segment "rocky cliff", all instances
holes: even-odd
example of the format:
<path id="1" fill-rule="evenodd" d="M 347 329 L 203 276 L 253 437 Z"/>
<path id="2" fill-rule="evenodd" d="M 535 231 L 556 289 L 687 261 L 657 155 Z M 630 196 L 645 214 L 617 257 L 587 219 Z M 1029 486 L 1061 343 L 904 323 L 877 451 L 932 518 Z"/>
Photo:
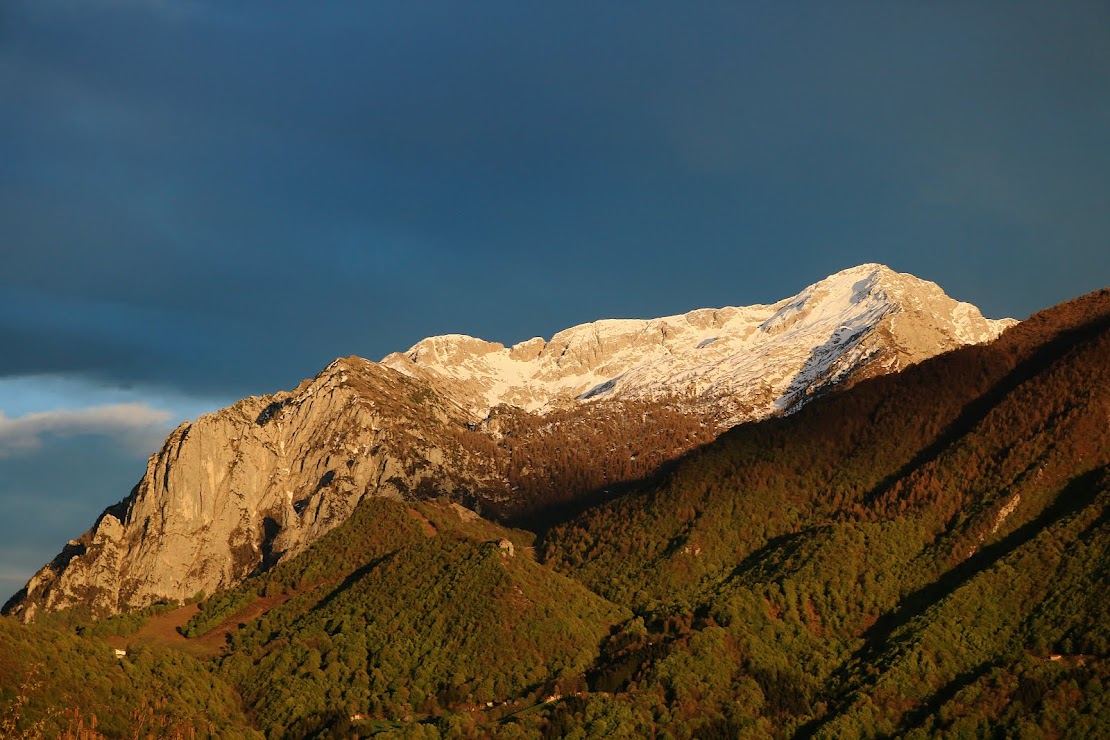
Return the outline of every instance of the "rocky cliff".
<path id="1" fill-rule="evenodd" d="M 582 481 L 577 490 L 645 472 L 707 439 L 729 424 L 791 411 L 825 388 L 884 373 L 958 346 L 992 339 L 1012 322 L 985 320 L 973 306 L 950 299 L 936 285 L 875 264 L 840 272 L 779 303 L 741 308 L 704 309 L 662 319 L 599 321 L 509 347 L 459 335 L 434 337 L 376 363 L 354 357 L 339 360 L 291 392 L 249 398 L 177 428 L 149 461 L 146 473 L 129 497 L 104 512 L 93 528 L 37 573 L 4 609 L 30 621 L 38 611 L 80 606 L 104 614 L 226 588 L 296 552 L 345 519 L 365 496 L 421 497 L 444 496 L 463 502 L 507 502 L 556 454 L 568 473 L 542 481 L 548 491 L 571 486 L 571 475 Z M 593 435 L 588 453 L 567 459 L 565 450 L 605 425 L 606 436 Z M 626 449 L 611 442 L 636 424 L 640 438 Z M 530 438 L 505 440 L 505 409 L 516 415 L 513 435 Z M 544 417 L 536 423 L 520 424 L 520 415 Z M 651 434 L 665 423 L 674 434 Z"/>
<path id="2" fill-rule="evenodd" d="M 112 613 L 165 598 L 179 600 L 239 583 L 246 576 L 304 548 L 310 542 L 346 519 L 360 500 L 367 495 L 402 497 L 433 489 L 448 495 L 479 484 L 495 475 L 491 460 L 468 450 L 460 441 L 466 423 L 455 405 L 393 371 L 353 356 L 338 360 L 291 392 L 245 399 L 232 406 L 178 427 L 149 461 L 145 475 L 128 498 L 104 512 L 93 528 L 34 576 L 7 608 L 29 621 L 38 609 L 56 610 L 74 606 L 90 607 L 95 613 Z"/>

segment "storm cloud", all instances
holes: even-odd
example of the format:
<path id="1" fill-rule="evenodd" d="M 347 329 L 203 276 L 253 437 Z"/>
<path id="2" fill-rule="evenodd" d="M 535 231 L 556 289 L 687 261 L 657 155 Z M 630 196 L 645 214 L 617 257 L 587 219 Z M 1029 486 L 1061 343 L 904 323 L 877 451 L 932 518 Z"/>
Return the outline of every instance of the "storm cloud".
<path id="1" fill-rule="evenodd" d="M 988 3 L 914 9 L 883 4 L 797 8 L 710 3 L 693 12 L 670 4 L 541 6 L 378 3 L 36 2 L 8 3 L 0 49 L 0 84 L 7 102 L 0 114 L 0 219 L 5 225 L 4 288 L 28 295 L 35 315 L 17 322 L 6 305 L 3 332 L 30 331 L 17 372 L 93 369 L 121 380 L 167 381 L 199 390 L 277 390 L 313 372 L 333 357 L 354 352 L 375 358 L 436 332 L 458 331 L 510 342 L 603 316 L 641 316 L 776 298 L 849 264 L 875 259 L 929 278 L 993 314 L 1022 315 L 1105 282 L 1110 108 L 1110 27 L 1104 3 L 1015 4 L 1004 14 Z M 43 316 L 41 304 L 69 305 L 68 315 Z"/>

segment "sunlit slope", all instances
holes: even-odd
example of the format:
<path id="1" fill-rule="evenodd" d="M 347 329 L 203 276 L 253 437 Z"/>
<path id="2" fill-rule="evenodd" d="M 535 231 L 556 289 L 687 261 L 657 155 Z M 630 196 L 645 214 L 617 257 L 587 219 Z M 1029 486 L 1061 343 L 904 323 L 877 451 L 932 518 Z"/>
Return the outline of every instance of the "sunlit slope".
<path id="1" fill-rule="evenodd" d="M 0 738 L 198 737 L 262 737 L 248 726 L 234 691 L 198 661 L 179 652 L 150 649 L 133 651 L 119 659 L 110 645 L 102 639 L 39 626 L 25 626 L 12 619 L 0 618 Z"/>
<path id="2" fill-rule="evenodd" d="M 350 519 L 297 558 L 210 600 L 201 614 L 211 627 L 256 597 L 284 596 L 290 598 L 234 633 L 218 674 L 239 689 L 253 717 L 268 734 L 303 734 L 358 714 L 387 720 L 427 716 L 479 708 L 508 710 L 510 701 L 528 704 L 563 685 L 582 684 L 612 626 L 629 618 L 631 614 L 533 559 L 530 533 L 496 526 L 455 505 L 366 500 Z"/>

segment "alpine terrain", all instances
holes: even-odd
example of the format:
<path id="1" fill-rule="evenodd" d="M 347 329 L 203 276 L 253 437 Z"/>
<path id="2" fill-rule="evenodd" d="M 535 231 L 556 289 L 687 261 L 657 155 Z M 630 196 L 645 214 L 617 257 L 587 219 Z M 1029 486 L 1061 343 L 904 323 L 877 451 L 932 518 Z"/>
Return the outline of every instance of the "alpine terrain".
<path id="1" fill-rule="evenodd" d="M 296 553 L 350 516 L 361 500 L 375 495 L 403 499 L 443 496 L 505 519 L 523 516 L 548 504 L 641 477 L 735 423 L 791 412 L 832 386 L 848 387 L 867 377 L 892 372 L 955 347 L 990 340 L 1015 321 L 984 319 L 975 307 L 950 299 L 937 285 L 872 263 L 840 272 L 776 304 L 703 310 L 652 320 L 605 320 L 564 330 L 548 341 L 537 338 L 509 347 L 460 335 L 433 337 L 377 363 L 353 357 L 338 360 L 290 392 L 251 398 L 177 428 L 149 461 L 145 475 L 128 497 L 105 511 L 89 532 L 71 543 L 6 605 L 5 611 L 29 621 L 40 611 L 83 606 L 99 616 L 230 587 Z"/>
<path id="2" fill-rule="evenodd" d="M 457 337 L 430 339 L 379 364 L 348 357 L 289 393 L 246 400 L 174 431 L 133 493 L 42 571 L 6 608 L 19 619 L 0 619 L 0 735 L 18 737 L 177 737 L 580 738 L 1101 737 L 1110 729 L 1110 619 L 1110 288 L 1088 294 L 1005 328 L 946 298 L 931 284 L 866 265 L 834 276 L 774 306 L 579 327 L 524 352 Z"/>

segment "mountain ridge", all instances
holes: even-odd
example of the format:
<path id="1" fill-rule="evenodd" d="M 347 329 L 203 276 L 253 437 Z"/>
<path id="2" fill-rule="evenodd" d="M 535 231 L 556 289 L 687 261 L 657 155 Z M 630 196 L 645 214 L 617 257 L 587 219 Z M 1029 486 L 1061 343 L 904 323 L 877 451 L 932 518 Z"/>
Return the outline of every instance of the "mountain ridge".
<path id="1" fill-rule="evenodd" d="M 338 359 L 291 391 L 252 397 L 178 427 L 148 462 L 146 473 L 128 498 L 107 509 L 88 532 L 72 542 L 4 606 L 29 621 L 39 611 L 81 606 L 105 614 L 226 588 L 297 553 L 346 519 L 365 497 L 418 498 L 440 497 L 509 515 L 641 477 L 735 423 L 789 412 L 824 391 L 888 372 L 962 344 L 992 338 L 1014 321 L 983 319 L 976 308 L 948 298 L 937 285 L 872 263 L 838 273 L 775 305 L 698 311 L 655 320 L 607 320 L 563 330 L 541 346 L 535 338 L 510 348 L 460 335 L 425 339 L 406 355 L 394 353 L 377 363 L 353 356 Z M 505 366 L 517 374 L 509 379 L 491 372 Z M 519 373 L 521 366 L 536 369 L 532 380 Z"/>
<path id="2" fill-rule="evenodd" d="M 458 333 L 424 338 L 405 352 L 388 354 L 381 363 L 412 377 L 425 379 L 448 395 L 459 398 L 469 412 L 480 418 L 502 402 L 537 414 L 580 401 L 614 397 L 653 398 L 677 391 L 689 395 L 702 409 L 723 405 L 722 422 L 729 425 L 789 409 L 818 386 L 833 384 L 866 365 L 876 365 L 874 372 L 890 372 L 942 351 L 991 339 L 1016 322 L 1012 319 L 986 320 L 973 305 L 952 300 L 935 284 L 872 262 L 836 273 L 775 304 L 701 309 L 653 319 L 604 319 L 564 329 L 548 340 L 536 337 L 509 347 Z M 887 334 L 881 338 L 867 336 L 876 331 Z"/>
<path id="3" fill-rule="evenodd" d="M 202 601 L 168 650 L 197 651 L 212 678 L 193 693 L 225 722 L 223 735 L 465 737 L 671 736 L 680 737 L 1095 737 L 1110 727 L 1110 637 L 1104 601 L 1110 570 L 1110 298 L 1109 288 L 1037 313 L 991 342 L 960 349 L 816 398 L 793 413 L 739 425 L 679 456 L 661 475 L 644 478 L 560 521 L 540 534 L 493 523 L 450 500 L 361 499 L 349 517 L 294 556 Z M 11 625 L 36 652 L 56 635 L 45 628 L 77 624 L 81 652 L 112 661 L 110 646 L 128 649 L 120 665 L 137 678 L 167 662 L 157 642 L 134 632 L 144 612 L 94 622 L 73 613 L 47 614 L 39 626 Z M 48 676 L 38 706 L 14 704 L 23 722 L 121 724 L 145 696 L 121 696 L 121 703 L 86 702 L 70 716 L 50 716 L 88 659 L 65 646 L 66 677 Z M 576 447 L 591 445 L 585 431 L 640 415 L 589 418 L 566 410 L 539 417 L 501 406 L 487 423 L 499 427 L 503 442 L 546 443 L 567 418 Z M 240 411 L 261 429 L 293 424 L 297 401 L 275 407 L 256 397 Z M 354 385 L 393 376 L 372 363 L 339 361 L 330 376 Z M 166 722 L 203 729 L 205 718 L 171 704 L 153 709 Z M 8 689 L 0 679 L 0 707 L 33 659 L 13 652 Z M 435 393 L 422 384 L 401 382 L 400 396 Z M 227 637 L 222 652 L 199 651 L 199 641 Z M 217 707 L 210 695 L 240 697 L 239 706 Z M 599 414 L 604 404 L 584 404 L 582 411 Z M 319 400 L 326 378 L 311 383 Z"/>

